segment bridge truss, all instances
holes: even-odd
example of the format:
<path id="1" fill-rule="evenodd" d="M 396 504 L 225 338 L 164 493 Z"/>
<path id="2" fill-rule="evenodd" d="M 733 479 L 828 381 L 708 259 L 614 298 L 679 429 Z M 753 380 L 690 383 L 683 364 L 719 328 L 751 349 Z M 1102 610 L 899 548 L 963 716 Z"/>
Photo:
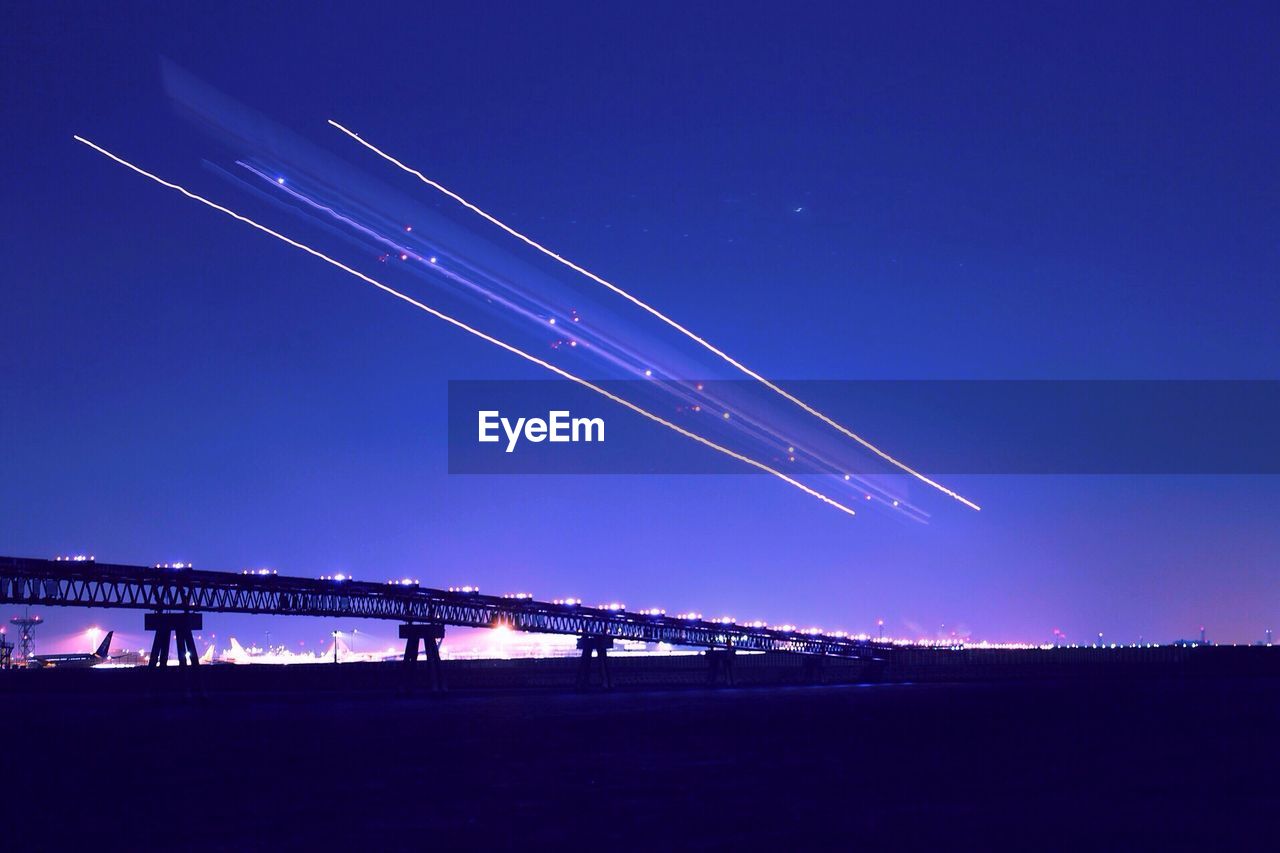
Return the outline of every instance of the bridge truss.
<path id="1" fill-rule="evenodd" d="M 0 603 L 140 609 L 153 612 L 236 613 L 394 620 L 402 623 L 479 628 L 505 627 L 518 631 L 740 651 L 788 652 L 797 654 L 873 660 L 882 657 L 877 643 L 838 635 L 760 627 L 517 598 L 376 582 L 280 576 L 77 561 L 0 557 Z"/>

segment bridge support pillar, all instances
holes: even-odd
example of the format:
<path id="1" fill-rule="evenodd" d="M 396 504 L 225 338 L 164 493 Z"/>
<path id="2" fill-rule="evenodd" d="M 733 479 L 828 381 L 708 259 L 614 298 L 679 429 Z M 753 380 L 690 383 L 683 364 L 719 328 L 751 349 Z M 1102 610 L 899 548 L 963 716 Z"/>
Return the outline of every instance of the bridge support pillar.
<path id="1" fill-rule="evenodd" d="M 404 656 L 404 685 L 406 689 L 412 686 L 414 667 L 418 659 L 420 645 L 425 645 L 429 688 L 431 692 L 445 692 L 447 688 L 444 677 L 440 649 L 445 633 L 444 625 L 431 623 L 423 624 L 410 623 L 399 625 L 399 636 L 407 641 Z"/>
<path id="2" fill-rule="evenodd" d="M 149 667 L 167 667 L 171 639 L 176 641 L 177 660 L 180 667 L 198 665 L 199 656 L 192 633 L 202 629 L 202 613 L 146 613 L 144 617 L 144 629 L 154 632 L 154 639 L 148 663 Z"/>
<path id="3" fill-rule="evenodd" d="M 591 660 L 593 652 L 597 657 L 599 666 L 601 685 L 605 690 L 612 690 L 612 683 L 608 663 L 607 650 L 613 647 L 613 639 L 605 636 L 584 636 L 577 639 L 577 647 L 581 652 L 580 662 L 576 687 L 580 690 L 584 690 L 591 686 Z"/>
<path id="4" fill-rule="evenodd" d="M 706 654 L 708 662 L 707 681 L 708 685 L 718 685 L 722 679 L 727 686 L 735 686 L 733 665 L 735 657 L 735 650 L 732 646 L 724 649 L 713 648 L 708 650 Z"/>
<path id="5" fill-rule="evenodd" d="M 814 655 L 807 655 L 803 658 L 802 665 L 802 670 L 804 681 L 809 684 L 821 684 L 825 683 L 825 655 L 818 654 Z"/>

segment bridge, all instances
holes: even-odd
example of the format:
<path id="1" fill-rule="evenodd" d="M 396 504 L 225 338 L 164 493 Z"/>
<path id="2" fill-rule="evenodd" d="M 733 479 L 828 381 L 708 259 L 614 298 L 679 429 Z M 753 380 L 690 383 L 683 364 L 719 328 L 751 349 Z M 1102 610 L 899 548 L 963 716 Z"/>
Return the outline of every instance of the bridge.
<path id="1" fill-rule="evenodd" d="M 576 600 L 541 601 L 525 595 L 493 596 L 468 587 L 445 590 L 422 587 L 415 581 L 367 582 L 341 577 L 303 578 L 267 573 L 196 570 L 188 565 L 133 566 L 82 560 L 0 557 L 0 603 L 146 610 L 145 629 L 156 632 L 149 666 L 167 665 L 171 636 L 176 642 L 179 666 L 196 665 L 198 656 L 192 633 L 202 627 L 202 613 L 235 613 L 393 620 L 400 623 L 400 637 L 406 640 L 404 663 L 411 666 L 418 658 L 420 644 L 425 644 L 432 689 L 443 689 L 439 650 L 446 627 L 505 628 L 517 631 L 577 636 L 582 660 L 580 683 L 586 685 L 592 654 L 597 657 L 604 686 L 610 686 L 606 655 L 616 639 L 707 649 L 711 681 L 732 680 L 732 659 L 736 651 L 786 652 L 815 658 L 882 659 L 880 644 L 843 635 L 704 619 L 697 615 L 669 616 L 660 611 L 631 612 L 617 605 L 590 607 Z"/>

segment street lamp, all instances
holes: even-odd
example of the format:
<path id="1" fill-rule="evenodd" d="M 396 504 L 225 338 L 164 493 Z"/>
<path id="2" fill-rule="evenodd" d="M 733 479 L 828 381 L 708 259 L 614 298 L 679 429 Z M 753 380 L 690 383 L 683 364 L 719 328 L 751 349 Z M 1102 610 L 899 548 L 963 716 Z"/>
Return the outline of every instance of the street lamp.
<path id="1" fill-rule="evenodd" d="M 338 639 L 341 635 L 341 631 L 335 630 L 331 632 L 334 639 L 334 661 L 335 666 L 338 662 Z"/>

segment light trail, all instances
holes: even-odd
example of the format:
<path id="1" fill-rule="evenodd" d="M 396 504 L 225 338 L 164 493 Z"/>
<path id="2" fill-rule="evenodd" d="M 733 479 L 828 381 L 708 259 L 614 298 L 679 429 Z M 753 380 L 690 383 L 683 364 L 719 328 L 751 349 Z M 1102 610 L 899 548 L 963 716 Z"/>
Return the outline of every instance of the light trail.
<path id="1" fill-rule="evenodd" d="M 980 506 L 898 460 L 822 412 L 746 366 L 681 324 L 627 291 L 569 260 L 522 233 L 430 178 L 368 142 L 355 132 L 331 119 L 328 123 L 377 155 L 432 187 L 511 235 L 565 266 L 605 287 L 654 316 L 739 370 L 802 409 L 855 441 L 882 459 L 922 482 L 979 512 Z"/>
<path id="2" fill-rule="evenodd" d="M 765 464 L 709 440 L 660 417 L 597 385 L 454 318 L 364 274 L 321 252 L 271 229 L 249 218 L 149 172 L 85 138 L 75 134 L 74 139 L 121 165 L 153 181 L 311 255 L 411 305 L 477 337 L 593 391 L 681 435 L 770 474 L 821 501 L 852 516 L 856 514 L 854 510 Z"/>
<path id="3" fill-rule="evenodd" d="M 393 251 L 401 260 L 412 259 L 420 262 L 422 267 L 408 266 L 413 272 L 440 276 L 490 303 L 498 305 L 543 328 L 560 318 L 571 319 L 571 341 L 560 340 L 550 345 L 555 349 L 566 343 L 571 347 L 590 342 L 588 348 L 595 357 L 636 376 L 671 379 L 672 372 L 645 366 L 656 363 L 653 359 L 643 358 L 619 342 L 604 335 L 594 334 L 589 324 L 580 324 L 576 310 L 557 307 L 531 292 L 512 287 L 512 283 L 496 278 L 457 255 L 451 255 L 446 263 L 437 263 L 437 256 L 429 251 L 425 255 L 409 244 L 398 243 L 390 235 L 359 221 L 341 210 L 339 202 L 322 201 L 305 188 L 308 182 L 295 183 L 296 174 L 286 182 L 279 168 L 266 169 L 244 160 L 236 160 L 237 164 L 262 181 L 275 192 L 279 192 L 366 237 L 379 247 Z M 765 444 L 765 454 L 742 447 L 734 448 L 744 454 L 777 465 L 778 460 L 767 455 L 787 447 L 787 462 L 795 463 L 799 454 L 826 468 L 826 474 L 841 476 L 848 466 L 839 464 L 813 450 L 796 453 L 792 443 L 746 412 L 734 411 L 731 423 L 734 429 Z M 724 410 L 725 406 L 713 397 L 701 398 L 685 391 L 684 384 L 672 381 L 667 390 L 697 412 L 709 403 Z M 910 504 L 891 497 L 882 502 L 900 510 L 916 521 L 923 522 L 927 514 Z M 535 306 L 532 310 L 499 294 L 489 286 L 509 291 Z M 882 495 L 882 490 L 860 479 L 864 498 L 870 490 Z M 729 446 L 733 445 L 704 432 L 703 436 Z M 490 281 L 492 285 L 479 285 L 471 276 Z M 851 481 L 850 475 L 843 474 L 844 481 Z M 453 267 L 467 271 L 460 275 Z M 405 233 L 412 231 L 409 226 L 403 226 Z M 633 400 L 652 409 L 652 405 Z"/>

